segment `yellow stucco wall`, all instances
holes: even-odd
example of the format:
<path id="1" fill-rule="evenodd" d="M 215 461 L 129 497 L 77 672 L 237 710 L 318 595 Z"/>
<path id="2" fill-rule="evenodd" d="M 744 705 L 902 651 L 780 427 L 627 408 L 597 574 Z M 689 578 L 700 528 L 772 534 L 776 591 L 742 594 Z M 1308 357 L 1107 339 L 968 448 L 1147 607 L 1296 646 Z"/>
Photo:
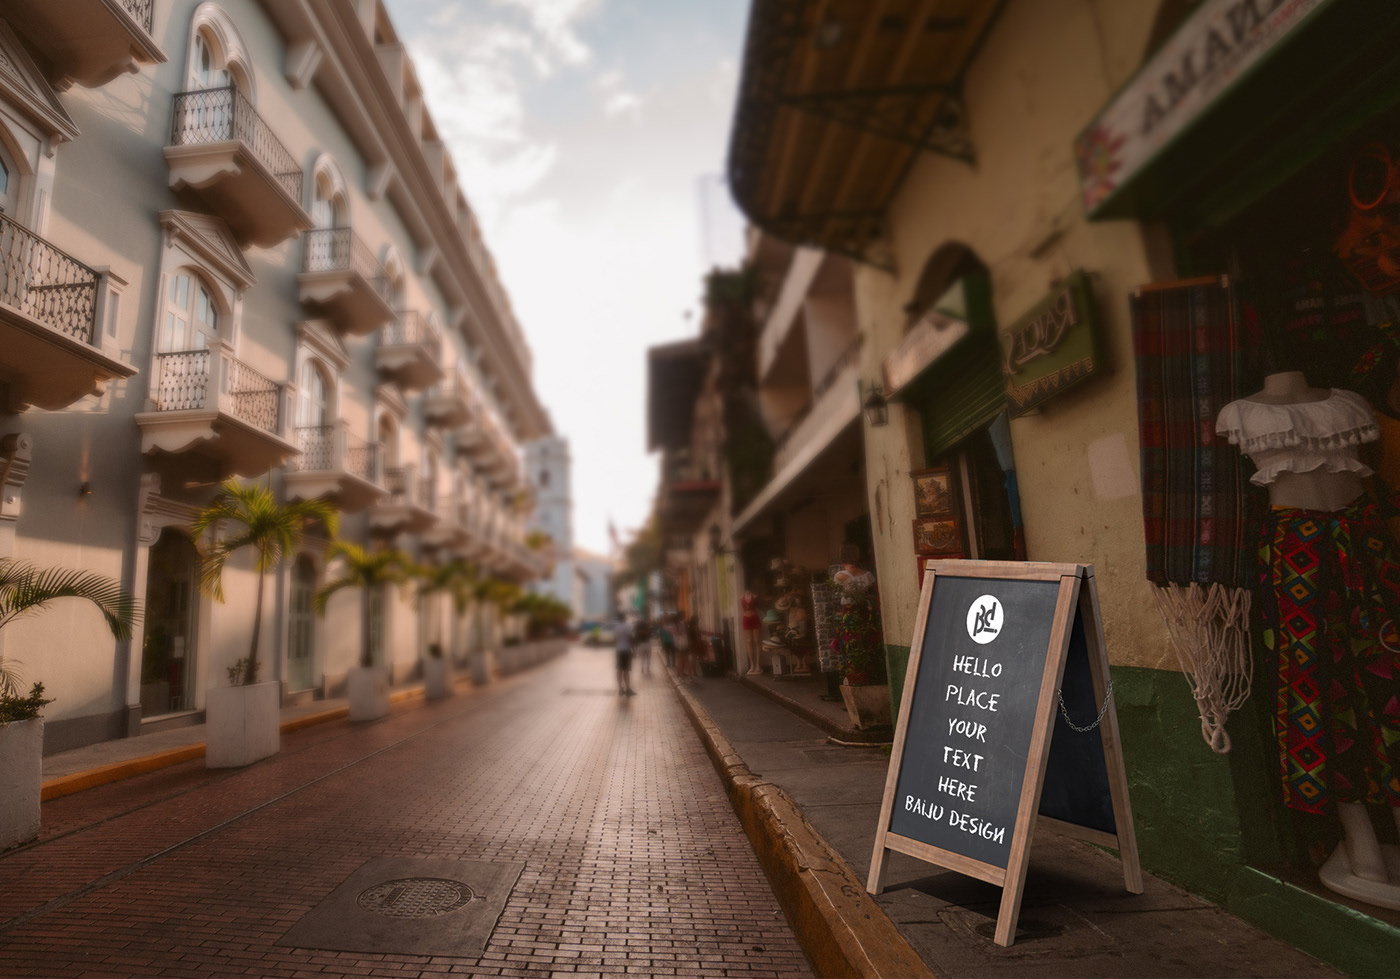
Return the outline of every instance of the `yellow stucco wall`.
<path id="1" fill-rule="evenodd" d="M 856 276 L 861 325 L 871 333 L 862 369 L 865 376 L 877 376 L 879 362 L 902 338 L 908 304 L 927 257 L 943 244 L 962 243 L 990 268 L 997 326 L 1010 324 L 1046 296 L 1055 280 L 1078 268 L 1090 272 L 1102 324 L 1104 356 L 1100 374 L 1047 403 L 1037 414 L 1013 420 L 1011 428 L 1030 560 L 1093 563 L 1098 575 L 1111 657 L 1114 663 L 1175 668 L 1162 622 L 1146 584 L 1139 476 L 1136 397 L 1127 295 L 1140 284 L 1172 276 L 1171 268 L 1154 267 L 1146 229 L 1134 222 L 1087 223 L 1079 200 L 1072 146 L 1074 136 L 1133 71 L 1142 56 L 1158 5 L 1157 0 L 1009 0 L 966 76 L 965 97 L 976 166 L 930 153 L 920 156 L 890 207 L 889 237 L 896 273 L 862 267 Z M 871 512 L 875 518 L 888 642 L 908 644 L 912 635 L 917 598 L 911 527 L 914 506 L 908 472 L 925 464 L 917 413 L 895 407 L 888 426 L 866 430 Z"/>

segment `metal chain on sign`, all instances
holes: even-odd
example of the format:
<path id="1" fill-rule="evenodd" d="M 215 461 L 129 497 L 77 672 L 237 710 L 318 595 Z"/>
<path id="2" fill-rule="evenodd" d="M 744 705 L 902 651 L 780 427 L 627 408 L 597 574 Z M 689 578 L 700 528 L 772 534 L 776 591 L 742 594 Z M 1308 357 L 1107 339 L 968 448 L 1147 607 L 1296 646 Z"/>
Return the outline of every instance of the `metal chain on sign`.
<path id="1" fill-rule="evenodd" d="M 1112 696 L 1113 688 L 1113 681 L 1110 676 L 1104 701 L 1096 719 L 1088 726 L 1076 725 L 1069 715 L 1063 697 L 1062 689 L 1057 692 L 1061 714 L 1068 726 L 1077 732 L 1086 733 L 1098 727 L 1106 713 Z"/>

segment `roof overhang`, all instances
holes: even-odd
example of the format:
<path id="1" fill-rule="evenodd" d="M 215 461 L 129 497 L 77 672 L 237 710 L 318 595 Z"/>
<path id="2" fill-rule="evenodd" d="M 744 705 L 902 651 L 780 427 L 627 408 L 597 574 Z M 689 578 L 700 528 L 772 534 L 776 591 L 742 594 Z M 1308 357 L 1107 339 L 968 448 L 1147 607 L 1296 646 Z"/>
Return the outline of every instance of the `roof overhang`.
<path id="1" fill-rule="evenodd" d="M 695 404 L 703 382 L 709 351 L 704 341 L 699 339 L 652 347 L 648 351 L 648 448 L 653 451 L 660 448 L 678 449 L 689 445 Z"/>
<path id="2" fill-rule="evenodd" d="M 886 210 L 914 159 L 925 149 L 972 162 L 973 155 L 960 96 L 962 77 L 1001 5 L 1001 0 L 753 0 L 728 163 L 730 185 L 737 203 L 755 225 L 778 238 L 821 248 L 875 264 L 888 264 L 874 247 L 882 237 Z"/>

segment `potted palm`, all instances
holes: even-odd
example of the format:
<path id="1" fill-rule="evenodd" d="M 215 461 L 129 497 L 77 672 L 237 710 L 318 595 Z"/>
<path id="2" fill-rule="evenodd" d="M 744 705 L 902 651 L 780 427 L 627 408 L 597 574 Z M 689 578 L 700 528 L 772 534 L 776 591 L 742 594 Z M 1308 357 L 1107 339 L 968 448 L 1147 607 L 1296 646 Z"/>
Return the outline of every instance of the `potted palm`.
<path id="1" fill-rule="evenodd" d="M 374 663 L 371 636 L 370 592 L 389 584 L 403 584 L 412 566 L 410 560 L 401 550 L 385 548 L 370 550 L 347 541 L 335 540 L 327 551 L 328 559 L 341 561 L 341 574 L 323 585 L 314 596 L 314 610 L 323 617 L 330 599 L 338 591 L 350 588 L 362 590 L 361 648 L 358 666 L 350 670 L 347 679 L 347 692 L 351 720 L 375 720 L 389 713 L 389 679 L 387 669 Z"/>
<path id="2" fill-rule="evenodd" d="M 338 526 L 338 509 L 325 500 L 308 500 L 279 503 L 269 488 L 259 484 L 245 485 L 231 479 L 223 484 L 219 493 L 195 518 L 190 530 L 197 541 L 212 529 L 216 539 L 202 554 L 201 585 L 216 601 L 224 602 L 223 576 L 229 557 L 246 548 L 252 550 L 257 578 L 249 654 L 227 670 L 231 686 L 210 688 L 206 694 L 206 767 L 211 768 L 241 767 L 276 753 L 280 747 L 280 682 L 274 679 L 259 683 L 259 647 L 266 576 L 299 550 L 306 526 L 319 520 L 332 535 Z M 241 527 L 224 536 L 217 536 L 224 521 Z"/>
<path id="3" fill-rule="evenodd" d="M 42 683 L 35 682 L 27 695 L 22 693 L 18 660 L 0 656 L 0 851 L 35 838 L 39 832 L 43 734 L 42 708 L 47 704 Z M 20 560 L 0 558 L 0 630 L 18 618 L 41 612 L 57 599 L 71 597 L 89 601 L 98 608 L 115 640 L 128 641 L 139 612 L 134 598 L 113 580 L 88 571 L 54 568 L 40 569 Z"/>
<path id="4" fill-rule="evenodd" d="M 455 613 L 459 618 L 465 613 L 471 597 L 471 588 L 476 579 L 474 567 L 467 560 L 455 559 L 440 565 L 418 565 L 414 570 L 414 576 L 418 581 L 417 598 L 420 603 L 437 594 L 447 594 L 452 600 Z M 452 681 L 450 663 L 439 643 L 429 643 L 423 665 L 425 696 L 429 699 L 440 699 L 452 694 Z"/>

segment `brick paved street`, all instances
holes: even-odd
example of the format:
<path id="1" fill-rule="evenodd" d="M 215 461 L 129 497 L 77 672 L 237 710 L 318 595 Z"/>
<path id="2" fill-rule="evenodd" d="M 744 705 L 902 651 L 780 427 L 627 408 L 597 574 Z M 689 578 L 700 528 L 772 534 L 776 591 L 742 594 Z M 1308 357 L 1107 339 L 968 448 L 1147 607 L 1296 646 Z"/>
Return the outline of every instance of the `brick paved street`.
<path id="1" fill-rule="evenodd" d="M 575 649 L 561 659 L 489 688 L 432 704 L 413 703 L 376 724 L 324 724 L 284 737 L 280 755 L 245 770 L 209 773 L 196 761 L 45 803 L 40 841 L 0 857 L 0 976 L 284 976 L 557 975 L 806 976 L 810 970 L 725 797 L 721 784 L 663 674 L 640 679 L 638 697 L 621 699 L 613 688 L 610 652 Z M 274 944 L 353 872 L 379 856 L 524 863 L 524 867 L 481 957 L 327 951 Z"/>

